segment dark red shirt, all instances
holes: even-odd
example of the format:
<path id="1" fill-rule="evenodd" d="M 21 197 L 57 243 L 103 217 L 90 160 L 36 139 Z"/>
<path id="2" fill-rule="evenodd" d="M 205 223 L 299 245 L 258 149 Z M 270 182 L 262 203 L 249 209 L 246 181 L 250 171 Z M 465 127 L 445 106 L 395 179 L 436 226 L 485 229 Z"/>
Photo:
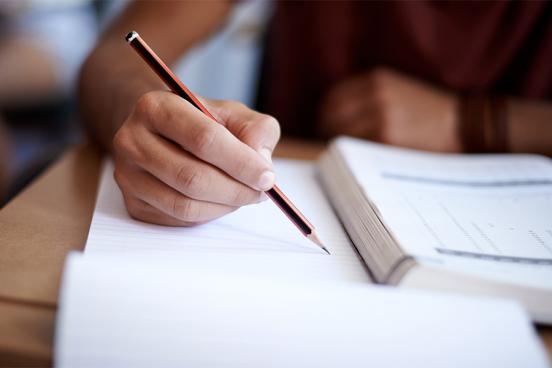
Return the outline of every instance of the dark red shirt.
<path id="1" fill-rule="evenodd" d="M 515 2 L 511 1 L 490 2 L 420 1 L 381 2 L 361 1 L 312 2 L 307 1 L 277 2 L 275 15 L 269 29 L 259 99 L 259 108 L 277 117 L 285 133 L 300 136 L 316 136 L 316 118 L 319 108 L 319 102 L 332 86 L 344 78 L 367 71 L 377 66 L 387 66 L 440 86 L 452 89 L 461 93 L 492 93 L 540 99 L 552 98 L 552 3 L 536 1 Z"/>

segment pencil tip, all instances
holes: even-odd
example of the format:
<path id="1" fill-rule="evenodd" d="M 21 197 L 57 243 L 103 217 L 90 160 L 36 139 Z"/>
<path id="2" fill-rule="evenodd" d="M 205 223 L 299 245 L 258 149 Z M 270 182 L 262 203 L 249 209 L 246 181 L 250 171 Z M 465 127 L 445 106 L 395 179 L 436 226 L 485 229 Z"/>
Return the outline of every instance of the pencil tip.
<path id="1" fill-rule="evenodd" d="M 307 238 L 316 244 L 321 248 L 329 255 L 330 255 L 330 253 L 328 249 L 326 248 L 313 230 L 310 234 L 307 235 Z"/>

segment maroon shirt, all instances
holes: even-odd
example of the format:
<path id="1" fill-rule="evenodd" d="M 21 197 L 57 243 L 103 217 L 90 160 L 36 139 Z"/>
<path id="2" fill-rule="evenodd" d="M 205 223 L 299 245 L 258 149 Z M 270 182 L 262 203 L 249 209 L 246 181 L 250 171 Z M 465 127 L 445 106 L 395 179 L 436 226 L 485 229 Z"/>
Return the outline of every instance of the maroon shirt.
<path id="1" fill-rule="evenodd" d="M 302 1 L 292 2 L 277 2 L 275 15 L 269 30 L 258 108 L 277 117 L 285 133 L 300 136 L 316 136 L 316 118 L 321 98 L 339 81 L 377 66 L 386 66 L 425 80 L 438 86 L 449 88 L 462 93 L 491 93 L 543 99 L 552 97 L 552 3 L 532 1 L 522 2 L 443 2 L 437 1 L 371 2 L 351 1 L 317 2 Z"/>

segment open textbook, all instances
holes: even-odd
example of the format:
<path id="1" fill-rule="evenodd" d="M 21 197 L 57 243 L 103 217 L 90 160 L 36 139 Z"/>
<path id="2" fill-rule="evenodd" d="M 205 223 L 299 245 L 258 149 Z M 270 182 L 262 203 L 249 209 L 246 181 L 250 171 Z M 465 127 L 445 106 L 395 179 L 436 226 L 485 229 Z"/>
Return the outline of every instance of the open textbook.
<path id="1" fill-rule="evenodd" d="M 535 321 L 552 324 L 552 159 L 535 155 L 461 155 L 429 153 L 391 147 L 349 138 L 340 138 L 333 142 L 320 161 L 320 174 L 328 197 L 375 280 L 380 283 L 515 298 L 525 306 Z"/>

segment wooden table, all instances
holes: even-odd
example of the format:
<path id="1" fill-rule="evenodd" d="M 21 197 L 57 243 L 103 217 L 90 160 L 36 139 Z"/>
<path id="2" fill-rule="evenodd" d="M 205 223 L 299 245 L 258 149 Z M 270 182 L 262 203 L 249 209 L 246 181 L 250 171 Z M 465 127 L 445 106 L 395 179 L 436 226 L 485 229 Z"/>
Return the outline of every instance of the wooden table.
<path id="1" fill-rule="evenodd" d="M 71 250 L 83 250 L 94 206 L 99 174 L 101 155 L 96 148 L 87 143 L 72 149 L 33 183 L 0 211 L 0 367 L 25 367 L 48 366 L 52 365 L 54 330 L 59 286 L 65 255 Z M 276 155 L 282 157 L 313 159 L 320 153 L 322 146 L 318 144 L 286 140 L 279 145 Z M 552 356 L 552 327 L 539 327 L 539 334 L 546 346 L 550 356 Z"/>

